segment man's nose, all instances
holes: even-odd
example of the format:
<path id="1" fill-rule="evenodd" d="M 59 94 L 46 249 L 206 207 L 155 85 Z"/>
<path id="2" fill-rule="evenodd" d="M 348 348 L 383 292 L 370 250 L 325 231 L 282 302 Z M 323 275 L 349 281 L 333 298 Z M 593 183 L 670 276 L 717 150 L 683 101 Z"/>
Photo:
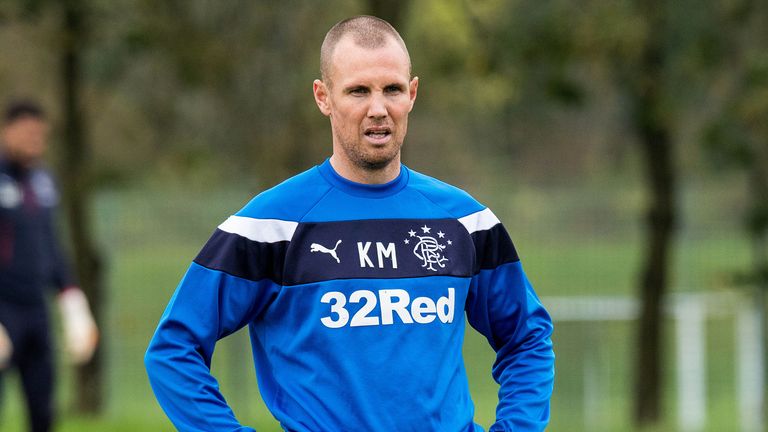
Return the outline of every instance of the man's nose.
<path id="1" fill-rule="evenodd" d="M 372 118 L 382 118 L 387 116 L 388 114 L 386 103 L 386 100 L 383 94 L 373 94 L 372 96 L 367 115 Z"/>

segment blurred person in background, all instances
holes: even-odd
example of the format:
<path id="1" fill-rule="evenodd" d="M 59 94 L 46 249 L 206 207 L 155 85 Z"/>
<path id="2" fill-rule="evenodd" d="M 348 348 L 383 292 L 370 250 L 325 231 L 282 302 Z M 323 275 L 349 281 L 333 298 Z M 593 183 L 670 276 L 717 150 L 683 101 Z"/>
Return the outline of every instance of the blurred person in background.
<path id="1" fill-rule="evenodd" d="M 18 101 L 9 104 L 5 109 L 0 137 L 0 391 L 2 391 L 2 378 L 9 369 L 18 370 L 27 408 L 30 430 L 36 432 L 51 431 L 54 415 L 54 361 L 50 333 L 50 325 L 46 302 L 46 291 L 54 287 L 57 291 L 57 301 L 62 317 L 65 342 L 69 360 L 75 364 L 82 364 L 90 360 L 96 346 L 98 333 L 85 296 L 75 283 L 66 260 L 58 244 L 55 227 L 54 211 L 59 201 L 59 196 L 51 174 L 41 165 L 47 146 L 49 127 L 44 111 L 36 102 Z"/>
<path id="2" fill-rule="evenodd" d="M 470 324 L 486 337 L 498 356 L 491 373 L 500 386 L 496 421 L 489 431 L 542 431 L 547 426 L 554 376 L 554 357 L 551 340 L 552 323 L 527 279 L 509 235 L 494 214 L 463 191 L 403 166 L 400 159 L 408 118 L 417 96 L 418 78 L 411 76 L 410 58 L 403 40 L 388 22 L 365 15 L 340 22 L 328 32 L 321 48 L 321 78 L 312 85 L 318 109 L 331 120 L 332 156 L 323 163 L 261 194 L 220 225 L 191 265 L 162 316 L 144 359 L 156 398 L 176 427 L 183 431 L 253 431 L 239 424 L 209 371 L 216 342 L 248 324 L 260 391 L 268 408 L 286 431 L 303 432 L 336 431 L 483 431 L 475 420 L 462 354 L 465 312 Z"/>

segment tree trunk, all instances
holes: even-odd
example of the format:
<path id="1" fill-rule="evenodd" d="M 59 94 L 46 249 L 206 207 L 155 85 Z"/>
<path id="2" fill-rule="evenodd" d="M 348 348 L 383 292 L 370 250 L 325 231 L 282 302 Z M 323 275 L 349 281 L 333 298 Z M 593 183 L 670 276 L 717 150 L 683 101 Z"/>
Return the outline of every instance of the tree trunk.
<path id="1" fill-rule="evenodd" d="M 76 0 L 61 1 L 62 41 L 60 64 L 61 90 L 61 107 L 63 119 L 64 144 L 63 161 L 64 194 L 73 246 L 76 267 L 81 286 L 90 301 L 96 322 L 102 330 L 103 281 L 101 256 L 95 245 L 91 231 L 92 224 L 90 220 L 91 186 L 88 162 L 89 151 L 86 142 L 85 123 L 86 119 L 82 112 L 81 65 L 85 42 L 85 34 L 83 2 Z M 100 345 L 91 361 L 87 364 L 77 368 L 75 409 L 78 413 L 95 414 L 101 412 L 103 397 L 103 346 L 106 338 L 101 338 Z"/>
<path id="2" fill-rule="evenodd" d="M 638 426 L 643 427 L 659 422 L 662 416 L 661 404 L 663 383 L 662 370 L 663 358 L 663 308 L 669 282 L 669 269 L 675 221 L 676 181 L 673 148 L 669 128 L 662 112 L 662 75 L 664 67 L 663 30 L 660 5 L 647 3 L 642 6 L 647 23 L 647 38 L 631 97 L 634 108 L 634 121 L 642 153 L 649 198 L 646 225 L 646 251 L 639 283 L 640 310 L 636 364 L 636 396 L 635 419 Z"/>
<path id="3" fill-rule="evenodd" d="M 646 252 L 640 282 L 641 307 L 639 325 L 639 350 L 636 368 L 636 422 L 641 426 L 657 422 L 661 419 L 661 402 L 663 351 L 663 306 L 669 283 L 669 264 L 672 244 L 675 215 L 674 171 L 672 167 L 672 150 L 669 135 L 662 130 L 651 131 L 647 130 L 642 139 L 642 148 L 650 189 L 651 200 L 647 213 Z"/>

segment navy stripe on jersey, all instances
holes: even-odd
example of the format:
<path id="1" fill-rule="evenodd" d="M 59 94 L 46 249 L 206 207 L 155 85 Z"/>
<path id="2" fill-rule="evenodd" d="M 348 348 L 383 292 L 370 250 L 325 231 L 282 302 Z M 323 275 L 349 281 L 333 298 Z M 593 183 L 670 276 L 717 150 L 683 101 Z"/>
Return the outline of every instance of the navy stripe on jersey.
<path id="1" fill-rule="evenodd" d="M 507 263 L 519 261 L 519 257 L 517 252 L 511 239 L 501 223 L 499 223 L 488 229 L 472 233 L 472 238 L 476 252 L 476 259 L 474 273 L 487 269 L 492 269 Z"/>
<path id="2" fill-rule="evenodd" d="M 468 234 L 466 223 L 453 219 L 417 219 L 365 220 L 293 224 L 288 231 L 283 232 L 287 222 L 246 218 L 230 218 L 213 235 L 195 260 L 197 264 L 242 278 L 256 281 L 266 279 L 287 286 L 341 279 L 384 279 L 438 276 L 470 277 L 480 271 L 518 260 L 517 253 L 505 229 L 499 222 L 489 228 L 479 225 L 482 229 Z"/>
<path id="3" fill-rule="evenodd" d="M 367 278 L 385 279 L 442 276 L 471 277 L 473 270 L 474 260 L 474 247 L 466 229 L 456 219 L 390 219 L 386 220 L 363 220 L 299 224 L 293 237 L 287 254 L 284 281 L 284 285 L 294 285 L 329 280 Z"/>
<path id="4" fill-rule="evenodd" d="M 281 241 L 269 243 L 253 241 L 240 235 L 217 229 L 198 255 L 193 261 L 206 268 L 222 271 L 231 275 L 250 280 L 257 281 L 268 278 L 278 284 L 282 284 L 283 274 L 282 269 L 289 243 L 288 241 Z"/>

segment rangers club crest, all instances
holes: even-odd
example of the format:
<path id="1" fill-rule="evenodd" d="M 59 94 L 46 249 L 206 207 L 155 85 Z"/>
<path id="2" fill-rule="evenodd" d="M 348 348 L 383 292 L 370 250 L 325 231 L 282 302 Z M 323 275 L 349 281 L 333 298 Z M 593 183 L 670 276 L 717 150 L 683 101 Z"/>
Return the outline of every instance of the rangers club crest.
<path id="1" fill-rule="evenodd" d="M 432 271 L 437 272 L 438 270 L 435 265 L 441 268 L 445 268 L 445 262 L 450 261 L 443 254 L 446 248 L 452 244 L 452 240 L 443 240 L 446 234 L 441 231 L 436 233 L 437 237 L 431 236 L 431 228 L 425 225 L 420 228 L 422 236 L 412 229 L 408 232 L 409 237 L 404 240 L 405 245 L 410 245 L 414 241 L 413 254 L 423 262 L 422 266 Z M 441 244 L 442 240 L 446 244 Z"/>

